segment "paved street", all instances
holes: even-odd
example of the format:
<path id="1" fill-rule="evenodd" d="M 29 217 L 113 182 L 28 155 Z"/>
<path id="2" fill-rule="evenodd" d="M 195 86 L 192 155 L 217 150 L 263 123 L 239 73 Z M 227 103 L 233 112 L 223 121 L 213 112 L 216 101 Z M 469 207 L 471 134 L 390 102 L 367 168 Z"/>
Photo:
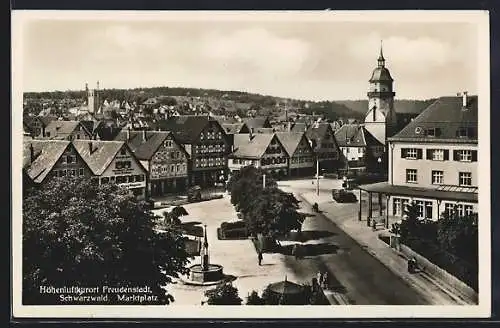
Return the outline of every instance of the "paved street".
<path id="1" fill-rule="evenodd" d="M 197 221 L 207 225 L 211 262 L 223 265 L 225 274 L 237 277 L 233 284 L 238 288 L 240 297 L 244 299 L 252 290 L 262 291 L 267 284 L 283 280 L 286 275 L 288 280 L 300 283 L 310 282 L 320 270 L 328 272 L 333 292 L 347 304 L 370 305 L 393 305 L 454 304 L 452 300 L 444 294 L 434 290 L 430 285 L 418 286 L 404 279 L 373 256 L 373 250 L 353 239 L 336 225 L 352 224 L 365 229 L 356 217 L 359 203 L 345 204 L 338 204 L 331 201 L 330 189 L 340 187 L 340 180 L 324 180 L 320 181 L 321 192 L 319 198 L 314 194 L 315 186 L 308 180 L 285 181 L 279 183 L 282 189 L 295 192 L 301 202 L 301 212 L 312 213 L 309 199 L 302 198 L 302 195 L 309 198 L 313 195 L 326 215 L 307 216 L 302 228 L 309 240 L 304 241 L 308 254 L 304 259 L 296 260 L 290 253 L 291 245 L 296 241 L 283 241 L 284 250 L 280 253 L 264 254 L 263 266 L 258 266 L 256 253 L 250 240 L 218 240 L 216 230 L 222 222 L 236 220 L 236 213 L 230 202 L 230 196 L 226 195 L 223 199 L 191 204 L 184 206 L 189 215 L 180 219 L 184 222 Z M 168 287 L 175 297 L 177 305 L 198 305 L 203 297 L 203 292 L 210 287 L 201 287 L 187 286 L 180 283 Z M 192 263 L 199 263 L 199 257 L 195 257 Z M 393 252 L 388 247 L 382 245 L 387 252 Z M 334 214 L 338 221 L 330 219 Z M 162 210 L 156 210 L 160 215 Z M 426 292 L 426 288 L 432 289 Z"/>
<path id="2" fill-rule="evenodd" d="M 303 225 L 303 231 L 326 231 L 331 235 L 307 243 L 312 243 L 323 246 L 326 254 L 315 256 L 310 256 L 298 261 L 291 257 L 285 258 L 287 266 L 302 278 L 308 278 L 319 270 L 328 271 L 332 288 L 340 294 L 344 294 L 351 304 L 366 305 L 413 305 L 428 304 L 427 300 L 375 258 L 324 215 L 318 215 L 307 218 Z M 357 213 L 358 203 L 352 204 L 339 204 L 339 212 L 348 212 Z M 311 213 L 311 207 L 301 202 L 301 211 Z"/>

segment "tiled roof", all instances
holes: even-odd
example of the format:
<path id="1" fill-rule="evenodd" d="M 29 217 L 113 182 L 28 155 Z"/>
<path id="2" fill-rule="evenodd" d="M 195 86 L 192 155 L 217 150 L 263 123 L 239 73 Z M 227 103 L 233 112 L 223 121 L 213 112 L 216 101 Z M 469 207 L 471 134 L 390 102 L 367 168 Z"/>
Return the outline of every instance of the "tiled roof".
<path id="1" fill-rule="evenodd" d="M 25 140 L 23 143 L 23 167 L 30 178 L 37 183 L 41 183 L 52 169 L 66 149 L 70 143 L 70 141 L 56 140 Z M 34 161 L 31 157 L 31 145 L 33 149 Z"/>
<path id="2" fill-rule="evenodd" d="M 275 132 L 276 132 L 275 128 L 271 128 L 273 127 L 269 128 L 258 128 L 254 129 L 254 133 L 267 134 L 271 134 Z"/>
<path id="3" fill-rule="evenodd" d="M 89 135 L 92 135 L 86 129 L 84 125 L 81 125 L 79 121 L 70 121 L 56 120 L 49 123 L 45 130 L 46 133 L 50 133 L 50 139 L 59 139 L 64 138 L 70 135 L 78 126 L 82 126 L 86 130 Z"/>
<path id="4" fill-rule="evenodd" d="M 462 97 L 442 97 L 438 99 L 404 127 L 401 131 L 387 140 L 391 140 L 432 141 L 472 141 L 477 142 L 478 116 L 478 96 L 468 96 L 466 109 L 463 108 L 463 101 Z M 472 136 L 467 138 L 459 137 L 457 135 L 458 128 L 466 128 L 471 132 Z M 439 130 L 435 137 L 426 136 L 425 130 L 434 128 Z"/>
<path id="5" fill-rule="evenodd" d="M 233 157 L 246 158 L 261 158 L 274 137 L 274 134 L 252 134 L 252 138 L 250 138 L 251 134 L 234 134 L 234 151 L 232 155 Z"/>
<path id="6" fill-rule="evenodd" d="M 267 117 L 256 117 L 252 118 L 248 118 L 243 120 L 247 125 L 250 128 L 255 128 L 253 129 L 262 128 L 267 128 L 271 127 L 271 126 Z"/>
<path id="7" fill-rule="evenodd" d="M 331 128 L 329 124 L 330 123 L 314 123 L 307 129 L 306 133 L 306 137 L 307 135 L 308 139 L 312 139 L 323 138 L 326 132 Z"/>
<path id="8" fill-rule="evenodd" d="M 82 158 L 87 164 L 91 170 L 95 175 L 101 175 L 106 169 L 110 164 L 115 157 L 119 150 L 123 147 L 125 143 L 120 141 L 106 141 L 84 140 L 74 140 L 73 144 Z M 90 143 L 92 146 L 92 153 L 90 150 Z"/>
<path id="9" fill-rule="evenodd" d="M 305 134 L 302 132 L 277 132 L 276 135 L 283 146 L 290 157 L 295 153 L 295 151 L 303 138 L 305 138 Z M 309 145 L 309 142 L 306 143 Z"/>
<path id="10" fill-rule="evenodd" d="M 209 124 L 209 120 L 208 116 L 203 116 L 181 116 L 171 117 L 166 120 L 161 120 L 157 121 L 155 125 L 156 129 L 160 129 L 162 131 L 169 131 L 173 132 L 179 142 L 183 144 L 189 144 L 195 142 L 198 138 L 203 129 Z"/>
<path id="11" fill-rule="evenodd" d="M 363 126 L 355 124 L 346 124 L 341 127 L 335 133 L 335 137 L 339 146 L 342 147 L 366 147 L 366 141 L 364 137 L 364 131 Z"/>
<path id="12" fill-rule="evenodd" d="M 383 146 L 364 126 L 359 124 L 346 124 L 341 127 L 335 132 L 335 138 L 340 148 L 341 147 L 361 147 L 372 146 L 376 145 Z"/>
<path id="13" fill-rule="evenodd" d="M 58 117 L 53 115 L 47 115 L 45 116 L 40 116 L 38 117 L 41 122 L 43 126 L 47 126 L 50 122 L 57 120 L 58 120 Z"/>
<path id="14" fill-rule="evenodd" d="M 242 123 L 237 123 L 229 124 L 223 123 L 221 124 L 227 135 L 228 134 L 236 134 L 240 132 L 242 127 L 246 124 Z"/>
<path id="15" fill-rule="evenodd" d="M 166 139 L 169 135 L 173 137 L 170 131 L 129 131 L 129 138 L 127 142 L 127 132 L 124 128 L 117 136 L 114 141 L 122 141 L 126 142 L 134 153 L 137 158 L 141 160 L 150 160 Z M 182 146 L 180 146 L 181 151 L 188 155 Z M 146 139 L 144 142 L 144 136 Z M 173 138 L 173 139 L 175 143 L 175 139 Z"/>
<path id="16" fill-rule="evenodd" d="M 307 131 L 308 125 L 305 123 L 301 123 L 300 122 L 293 124 L 293 125 L 291 129 L 292 132 L 303 132 Z"/>

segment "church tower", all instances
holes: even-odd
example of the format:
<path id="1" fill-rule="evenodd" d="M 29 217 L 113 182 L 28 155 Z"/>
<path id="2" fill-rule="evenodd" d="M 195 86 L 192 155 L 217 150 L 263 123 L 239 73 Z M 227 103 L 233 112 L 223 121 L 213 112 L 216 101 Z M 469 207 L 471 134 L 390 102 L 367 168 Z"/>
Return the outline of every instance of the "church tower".
<path id="1" fill-rule="evenodd" d="M 95 89 L 90 89 L 88 88 L 88 84 L 86 84 L 87 102 L 88 112 L 90 113 L 94 113 L 98 112 L 99 108 L 99 82 L 97 82 L 97 88 Z"/>
<path id="2" fill-rule="evenodd" d="M 368 102 L 368 111 L 365 118 L 365 128 L 378 140 L 383 144 L 386 144 L 386 139 L 395 133 L 396 121 L 396 113 L 394 109 L 394 99 L 395 93 L 393 90 L 393 80 L 388 69 L 385 66 L 385 60 L 383 53 L 382 44 L 381 44 L 377 67 L 373 70 L 372 75 L 369 81 Z"/>

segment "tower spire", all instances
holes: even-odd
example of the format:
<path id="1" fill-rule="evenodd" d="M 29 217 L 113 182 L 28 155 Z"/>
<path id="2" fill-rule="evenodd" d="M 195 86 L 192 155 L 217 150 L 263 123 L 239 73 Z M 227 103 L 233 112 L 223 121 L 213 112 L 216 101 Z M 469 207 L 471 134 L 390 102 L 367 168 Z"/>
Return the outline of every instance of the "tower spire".
<path id="1" fill-rule="evenodd" d="M 378 66 L 380 67 L 384 67 L 385 65 L 385 59 L 383 55 L 383 42 L 381 39 L 380 44 L 380 53 L 378 59 Z"/>

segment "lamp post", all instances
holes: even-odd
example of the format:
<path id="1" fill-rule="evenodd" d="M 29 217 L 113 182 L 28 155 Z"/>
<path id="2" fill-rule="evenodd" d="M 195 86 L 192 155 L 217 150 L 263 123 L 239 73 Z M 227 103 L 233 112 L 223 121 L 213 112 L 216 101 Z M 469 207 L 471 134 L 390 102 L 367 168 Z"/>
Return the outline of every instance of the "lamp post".
<path id="1" fill-rule="evenodd" d="M 316 193 L 319 197 L 319 159 L 320 158 L 316 157 L 316 181 L 317 179 L 316 188 Z"/>

